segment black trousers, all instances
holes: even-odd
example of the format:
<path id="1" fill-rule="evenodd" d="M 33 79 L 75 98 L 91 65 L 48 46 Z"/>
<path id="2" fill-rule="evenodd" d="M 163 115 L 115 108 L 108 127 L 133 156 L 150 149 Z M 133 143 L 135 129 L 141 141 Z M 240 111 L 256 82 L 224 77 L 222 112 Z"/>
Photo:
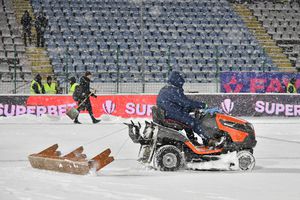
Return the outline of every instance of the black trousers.
<path id="1" fill-rule="evenodd" d="M 37 31 L 37 47 L 44 47 L 45 41 L 44 36 L 44 32 Z"/>
<path id="2" fill-rule="evenodd" d="M 31 31 L 29 30 L 23 29 L 23 38 L 25 46 L 27 46 L 27 37 L 29 41 L 29 45 L 31 45 Z"/>
<path id="3" fill-rule="evenodd" d="M 95 120 L 94 114 L 93 113 L 91 104 L 90 99 L 89 97 L 84 103 L 81 103 L 85 100 L 83 99 L 84 100 L 80 100 L 78 101 L 78 105 L 79 105 L 81 106 L 77 108 L 78 111 L 82 111 L 87 110 L 92 120 Z M 74 120 L 78 120 L 78 116 L 77 118 Z"/>

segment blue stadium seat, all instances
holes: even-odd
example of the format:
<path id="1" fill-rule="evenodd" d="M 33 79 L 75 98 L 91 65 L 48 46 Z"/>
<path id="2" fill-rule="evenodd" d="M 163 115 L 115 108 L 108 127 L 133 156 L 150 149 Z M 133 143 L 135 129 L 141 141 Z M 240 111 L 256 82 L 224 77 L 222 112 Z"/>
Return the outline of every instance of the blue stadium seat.
<path id="1" fill-rule="evenodd" d="M 169 64 L 174 69 L 179 70 L 190 71 L 187 75 L 188 80 L 192 82 L 205 78 L 211 79 L 210 72 L 204 76 L 195 73 L 209 70 L 215 73 L 217 61 L 221 71 L 230 71 L 236 67 L 240 70 L 259 71 L 259 65 L 263 63 L 269 70 L 274 71 L 278 70 L 263 51 L 256 40 L 248 30 L 241 19 L 232 9 L 229 3 L 225 0 L 205 1 L 181 1 L 179 2 L 150 0 L 144 2 L 145 6 L 144 19 L 144 41 L 145 71 L 165 72 L 145 75 L 148 81 L 165 81 L 165 74 L 169 69 Z M 121 71 L 133 72 L 123 76 L 128 81 L 140 80 L 134 72 L 140 72 L 141 68 L 141 42 L 140 8 L 134 1 L 122 0 L 115 1 L 109 0 L 92 0 L 84 1 L 76 0 L 70 1 L 58 0 L 32 0 L 32 4 L 35 11 L 43 9 L 49 20 L 49 31 L 46 35 L 46 43 L 55 72 L 60 72 L 59 66 L 65 66 L 64 53 L 56 49 L 61 48 L 69 48 L 72 61 L 70 70 L 74 69 L 77 72 L 82 72 L 87 69 L 101 73 L 98 81 L 115 81 L 117 77 L 113 74 L 104 73 L 105 71 L 117 72 L 116 57 L 118 48 L 120 55 L 119 65 Z M 151 12 L 151 8 L 161 8 L 157 17 L 155 12 Z"/>

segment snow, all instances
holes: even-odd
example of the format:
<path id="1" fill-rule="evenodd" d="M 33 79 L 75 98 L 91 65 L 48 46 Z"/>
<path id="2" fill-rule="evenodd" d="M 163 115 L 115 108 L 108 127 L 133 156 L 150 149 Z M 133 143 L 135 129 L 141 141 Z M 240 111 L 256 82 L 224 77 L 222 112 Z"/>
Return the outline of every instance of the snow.
<path id="1" fill-rule="evenodd" d="M 252 172 L 228 171 L 200 171 L 184 170 L 177 172 L 160 172 L 145 167 L 136 162 L 139 145 L 132 143 L 127 134 L 127 127 L 122 124 L 126 120 L 103 115 L 101 124 L 92 124 L 90 118 L 83 114 L 80 118 L 83 124 L 75 125 L 66 117 L 57 117 L 45 116 L 41 117 L 27 116 L 0 118 L 0 200 L 7 200 L 51 200 L 70 199 L 74 200 L 91 199 L 112 199 L 117 200 L 122 199 L 131 200 L 186 199 L 192 200 L 197 199 L 207 200 L 214 199 L 231 200 L 248 199 L 265 200 L 300 199 L 299 187 L 300 183 L 300 118 L 245 118 L 254 124 L 258 142 L 257 147 L 253 150 L 256 158 L 256 166 Z M 111 148 L 115 161 L 98 172 L 83 176 L 33 169 L 27 159 L 29 154 L 38 152 L 55 143 L 59 143 L 59 150 L 63 153 L 67 153 L 81 145 L 85 148 L 85 152 L 89 158 L 99 153 L 108 147 Z M 144 122 L 143 118 L 138 121 Z"/>
<path id="2" fill-rule="evenodd" d="M 238 168 L 238 162 L 237 153 L 235 152 L 231 152 L 233 153 L 230 153 L 223 155 L 220 156 L 220 160 L 207 162 L 191 163 L 187 163 L 187 167 L 188 169 L 199 170 L 228 170 L 232 169 L 237 170 Z M 232 164 L 234 164 L 234 166 L 229 166 Z"/>

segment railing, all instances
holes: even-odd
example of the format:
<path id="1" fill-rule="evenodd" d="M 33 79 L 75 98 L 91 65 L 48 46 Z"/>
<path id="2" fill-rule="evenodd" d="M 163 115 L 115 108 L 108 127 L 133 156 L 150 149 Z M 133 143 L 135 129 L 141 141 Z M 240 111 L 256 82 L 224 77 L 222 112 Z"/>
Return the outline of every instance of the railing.
<path id="1" fill-rule="evenodd" d="M 96 90 L 97 94 L 105 94 L 128 93 L 136 94 L 141 93 L 158 93 L 161 88 L 166 84 L 164 83 L 145 83 L 144 86 L 140 83 L 125 83 L 121 82 L 117 83 L 115 82 L 109 83 L 93 82 L 91 85 L 92 88 Z M 30 85 L 31 81 L 25 81 L 23 82 L 0 82 L 0 94 L 14 94 L 16 90 L 16 94 L 30 94 Z M 202 93 L 214 93 L 219 92 L 219 85 L 213 82 L 211 83 L 187 83 L 183 86 L 186 92 L 197 93 L 197 92 Z M 62 83 L 60 86 L 62 89 L 62 93 L 64 94 L 68 93 L 65 88 L 66 83 Z"/>

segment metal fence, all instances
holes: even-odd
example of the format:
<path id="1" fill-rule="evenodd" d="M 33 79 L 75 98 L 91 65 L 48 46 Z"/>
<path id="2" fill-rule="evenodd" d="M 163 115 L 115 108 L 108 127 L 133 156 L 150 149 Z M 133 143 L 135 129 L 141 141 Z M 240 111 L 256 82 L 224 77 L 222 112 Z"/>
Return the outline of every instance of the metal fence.
<path id="1" fill-rule="evenodd" d="M 136 94 L 143 93 L 143 89 L 145 93 L 157 93 L 166 83 L 144 83 L 144 87 L 142 83 L 108 83 L 94 82 L 90 84 L 92 88 L 95 89 L 97 94 L 112 94 L 123 93 Z M 16 82 L 16 84 L 13 82 L 0 82 L 0 94 L 30 94 L 30 81 L 25 81 L 23 82 Z M 217 83 L 213 82 L 211 83 L 187 83 L 183 86 L 186 92 L 195 93 L 199 92 L 202 93 L 212 93 L 219 92 L 219 87 Z M 66 89 L 70 87 L 64 82 L 60 86 L 62 89 L 62 93 L 64 94 L 68 93 Z"/>
<path id="2" fill-rule="evenodd" d="M 30 83 L 29 81 L 25 81 L 23 82 L 0 82 L 0 94 L 29 94 L 30 92 Z"/>

